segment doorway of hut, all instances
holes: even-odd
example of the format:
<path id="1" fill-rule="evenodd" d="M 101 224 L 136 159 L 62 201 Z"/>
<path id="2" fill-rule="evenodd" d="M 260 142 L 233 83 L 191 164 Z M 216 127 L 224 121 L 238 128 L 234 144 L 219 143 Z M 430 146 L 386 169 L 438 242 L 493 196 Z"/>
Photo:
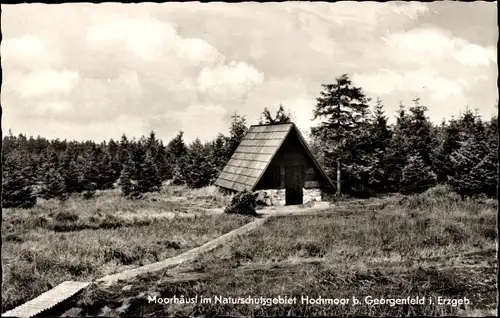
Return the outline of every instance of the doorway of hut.
<path id="1" fill-rule="evenodd" d="M 304 184 L 303 171 L 303 166 L 286 166 L 285 169 L 285 205 L 299 205 L 303 204 L 303 188 Z"/>

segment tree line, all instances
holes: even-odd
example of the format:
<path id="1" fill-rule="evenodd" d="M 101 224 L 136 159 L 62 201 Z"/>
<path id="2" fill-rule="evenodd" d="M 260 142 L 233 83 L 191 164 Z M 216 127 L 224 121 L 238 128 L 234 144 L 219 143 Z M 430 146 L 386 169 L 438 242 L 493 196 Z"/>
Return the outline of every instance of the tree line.
<path id="1" fill-rule="evenodd" d="M 372 106 L 362 89 L 353 85 L 345 73 L 332 84 L 324 85 L 313 109 L 314 118 L 321 122 L 311 129 L 309 141 L 312 150 L 336 185 L 336 194 L 366 197 L 384 193 L 398 192 L 408 194 L 421 192 L 439 183 L 447 183 L 462 196 L 483 195 L 496 198 L 498 169 L 498 143 L 497 118 L 486 121 L 469 109 L 459 116 L 435 125 L 427 117 L 427 109 L 417 97 L 411 106 L 400 104 L 394 124 L 389 125 L 382 101 L 378 98 Z M 117 141 L 111 139 L 107 142 L 51 140 L 41 137 L 27 137 L 22 134 L 15 136 L 11 133 L 3 137 L 2 165 L 3 169 L 2 207 L 32 208 L 37 198 L 65 200 L 69 195 L 78 194 L 85 198 L 92 198 L 96 191 L 118 187 L 125 197 L 140 198 L 144 193 L 158 191 L 165 181 L 194 188 L 199 188 L 212 184 L 239 144 L 248 128 L 245 117 L 235 114 L 232 118 L 228 136 L 220 134 L 211 141 L 202 142 L 198 139 L 187 145 L 181 131 L 165 145 L 154 133 L 130 141 L 125 134 Z M 292 116 L 281 104 L 274 117 L 266 107 L 263 111 L 260 124 L 276 124 L 292 122 Z"/>

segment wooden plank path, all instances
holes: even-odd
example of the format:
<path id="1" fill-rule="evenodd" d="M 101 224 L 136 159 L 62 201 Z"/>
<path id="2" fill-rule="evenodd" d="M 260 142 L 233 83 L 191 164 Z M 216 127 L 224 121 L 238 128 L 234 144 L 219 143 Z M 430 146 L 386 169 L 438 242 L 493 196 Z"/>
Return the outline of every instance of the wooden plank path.
<path id="1" fill-rule="evenodd" d="M 165 260 L 115 274 L 109 275 L 97 280 L 97 282 L 102 282 L 108 285 L 110 285 L 119 280 L 125 280 L 144 274 L 162 270 L 174 266 L 196 259 L 201 254 L 212 250 L 236 236 L 243 234 L 254 229 L 266 222 L 267 216 L 256 219 L 256 220 L 236 229 L 202 245 L 174 257 Z"/>
<path id="2" fill-rule="evenodd" d="M 77 293 L 89 285 L 90 282 L 65 281 L 54 288 L 44 293 L 20 306 L 2 314 L 2 317 L 32 317 L 37 315 L 44 311 L 53 307 Z"/>

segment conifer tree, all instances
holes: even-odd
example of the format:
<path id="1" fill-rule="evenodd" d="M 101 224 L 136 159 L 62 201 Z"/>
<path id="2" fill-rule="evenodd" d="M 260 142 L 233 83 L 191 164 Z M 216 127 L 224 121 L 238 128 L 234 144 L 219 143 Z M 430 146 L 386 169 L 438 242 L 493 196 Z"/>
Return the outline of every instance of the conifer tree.
<path id="1" fill-rule="evenodd" d="M 122 165 L 119 159 L 120 145 L 112 139 L 110 139 L 108 143 L 107 152 L 109 153 L 112 164 L 112 166 L 115 182 L 119 177 L 121 172 L 122 166 Z"/>
<path id="2" fill-rule="evenodd" d="M 213 140 L 211 150 L 210 157 L 211 155 L 211 161 L 215 167 L 219 172 L 223 169 L 227 162 L 229 158 L 228 157 L 226 149 L 226 142 L 227 138 L 222 134 L 219 133 L 217 137 Z"/>
<path id="3" fill-rule="evenodd" d="M 232 155 L 239 145 L 241 141 L 245 135 L 248 129 L 246 125 L 246 118 L 235 113 L 231 117 L 230 135 L 228 139 L 226 144 L 227 148 L 226 150 L 227 156 L 228 161 Z"/>
<path id="4" fill-rule="evenodd" d="M 121 192 L 124 197 L 137 197 L 139 193 L 137 190 L 137 186 L 136 182 L 132 179 L 133 171 L 134 164 L 130 156 L 125 162 L 122 169 L 119 181 L 119 185 L 121 189 Z"/>
<path id="5" fill-rule="evenodd" d="M 387 122 L 388 120 L 385 114 L 384 110 L 384 106 L 381 100 L 377 98 L 373 113 L 372 122 L 372 126 L 370 132 L 374 141 L 373 145 L 375 149 L 379 149 L 384 152 L 389 145 L 390 139 L 392 135 Z"/>
<path id="6" fill-rule="evenodd" d="M 381 100 L 377 98 L 373 113 L 371 120 L 371 126 L 368 130 L 369 134 L 367 138 L 371 140 L 371 151 L 370 156 L 372 160 L 372 164 L 371 166 L 369 184 L 372 189 L 372 192 L 384 192 L 389 191 L 388 175 L 387 174 L 390 169 L 389 163 L 388 150 L 391 141 L 392 133 L 387 123 L 387 118 L 384 111 L 384 106 Z"/>
<path id="7" fill-rule="evenodd" d="M 145 143 L 145 138 L 141 137 L 138 141 L 134 141 L 131 143 L 130 150 L 131 159 L 133 163 L 132 177 L 134 180 L 138 180 L 142 177 L 140 176 L 141 172 L 141 166 L 144 162 L 145 156 L 147 149 Z"/>
<path id="8" fill-rule="evenodd" d="M 407 135 L 409 145 L 411 150 L 417 152 L 424 162 L 426 166 L 432 166 L 431 158 L 430 155 L 435 145 L 433 135 L 433 128 L 431 123 L 427 117 L 426 118 L 427 107 L 420 104 L 420 98 L 416 97 L 413 101 L 415 106 L 410 107 L 409 122 L 409 126 L 408 128 L 411 133 Z"/>
<path id="9" fill-rule="evenodd" d="M 286 112 L 282 104 L 280 104 L 279 108 L 275 116 L 273 117 L 267 107 L 265 107 L 260 120 L 259 124 L 262 125 L 267 125 L 282 124 L 291 123 L 292 121 L 292 116 L 290 112 Z"/>
<path id="10" fill-rule="evenodd" d="M 83 161 L 82 166 L 82 182 L 83 196 L 86 198 L 90 198 L 95 195 L 95 191 L 99 189 L 99 168 L 98 151 L 99 151 L 96 145 L 91 145 L 85 152 L 82 157 Z"/>
<path id="11" fill-rule="evenodd" d="M 430 166 L 425 163 L 425 162 L 418 152 L 419 151 L 415 151 L 413 155 L 409 156 L 406 164 L 402 171 L 402 175 L 400 191 L 403 194 L 408 194 L 419 193 L 423 192 L 431 187 L 435 185 L 436 179 L 436 174 L 432 170 Z"/>
<path id="12" fill-rule="evenodd" d="M 117 158 L 120 165 L 120 171 L 124 164 L 129 160 L 130 144 L 130 143 L 125 134 L 123 134 L 121 138 L 119 143 L 118 148 Z"/>
<path id="13" fill-rule="evenodd" d="M 168 163 L 168 157 L 166 148 L 160 140 L 158 147 L 156 157 L 156 162 L 158 169 L 159 174 L 163 182 L 164 181 L 169 179 L 172 177 L 170 167 Z"/>
<path id="14" fill-rule="evenodd" d="M 456 150 L 460 148 L 460 138 L 459 134 L 460 130 L 458 122 L 453 118 L 447 123 L 445 122 L 441 124 L 442 138 L 439 145 L 433 152 L 433 165 L 437 175 L 437 182 L 442 183 L 447 181 L 449 176 L 453 174 L 454 168 L 450 160 L 450 155 Z"/>
<path id="15" fill-rule="evenodd" d="M 146 142 L 146 148 L 150 151 L 155 164 L 158 171 L 159 178 L 163 181 L 170 178 L 169 173 L 169 168 L 167 162 L 167 157 L 166 159 L 167 154 L 166 149 L 162 142 L 156 138 L 156 134 L 152 130 Z"/>
<path id="16" fill-rule="evenodd" d="M 112 189 L 114 184 L 116 181 L 116 174 L 111 155 L 107 152 L 103 152 L 97 157 L 98 161 L 98 171 L 97 188 L 101 190 Z"/>
<path id="17" fill-rule="evenodd" d="M 8 156 L 4 150 L 2 153 L 2 164 L 3 168 L 2 175 L 2 208 L 32 208 L 36 203 L 36 195 L 35 195 L 32 187 L 33 177 L 32 170 L 28 167 L 23 167 L 22 163 L 26 157 L 20 154 L 19 152 L 11 150 Z"/>
<path id="18" fill-rule="evenodd" d="M 183 131 L 181 131 L 167 144 L 167 163 L 168 167 L 167 170 L 171 171 L 172 179 L 173 183 L 178 185 L 184 183 L 183 172 L 185 168 L 185 156 L 187 152 L 187 148 L 184 142 L 183 137 Z"/>
<path id="19" fill-rule="evenodd" d="M 346 163 L 354 137 L 360 130 L 360 125 L 367 117 L 369 100 L 365 95 L 361 88 L 353 85 L 347 74 L 344 74 L 337 78 L 335 84 L 322 85 L 323 91 L 321 91 L 314 110 L 314 119 L 324 119 L 318 126 L 313 128 L 312 133 L 315 137 L 321 140 L 321 145 L 325 160 L 331 161 L 326 163 L 327 167 L 335 166 L 334 174 L 337 181 L 336 186 L 337 196 L 341 196 L 342 163 Z"/>
<path id="20" fill-rule="evenodd" d="M 55 198 L 60 200 L 64 200 L 67 198 L 67 194 L 64 179 L 60 173 L 57 168 L 50 168 L 46 173 L 44 177 L 44 181 L 42 191 L 42 197 L 45 199 L 50 199 Z"/>
<path id="21" fill-rule="evenodd" d="M 486 138 L 479 136 L 474 136 L 463 142 L 460 148 L 451 154 L 450 159 L 454 167 L 454 174 L 449 179 L 449 183 L 455 191 L 463 197 L 468 196 L 472 196 L 482 194 L 492 197 L 496 197 L 496 190 L 498 178 L 498 158 L 497 151 L 490 151 Z"/>
<path id="22" fill-rule="evenodd" d="M 61 174 L 64 180 L 66 190 L 68 194 L 75 193 L 79 193 L 83 191 L 82 179 L 83 177 L 81 168 L 78 164 L 77 157 L 77 153 L 74 145 L 69 145 L 64 152 L 61 157 Z"/>
<path id="23" fill-rule="evenodd" d="M 388 169 L 386 172 L 389 191 L 394 192 L 399 192 L 401 184 L 403 170 L 407 163 L 407 156 L 412 150 L 408 138 L 411 133 L 410 128 L 410 119 L 403 104 L 401 102 L 396 117 L 396 122 L 393 129 L 392 137 L 390 141 L 390 145 L 387 152 L 388 164 Z"/>
<path id="24" fill-rule="evenodd" d="M 217 175 L 217 171 L 216 167 L 210 159 L 210 150 L 208 145 L 203 145 L 199 139 L 197 139 L 190 145 L 186 160 L 186 168 L 184 171 L 183 178 L 187 186 L 193 188 L 200 188 L 211 184 L 215 179 Z"/>
<path id="25" fill-rule="evenodd" d="M 153 149 L 147 149 L 144 161 L 141 163 L 140 168 L 138 176 L 138 191 L 141 193 L 160 191 L 161 187 L 162 181 L 157 168 L 155 160 L 155 155 Z"/>
<path id="26" fill-rule="evenodd" d="M 43 180 L 44 176 L 50 169 L 54 169 L 58 170 L 59 168 L 59 156 L 55 150 L 50 144 L 49 146 L 42 151 L 41 154 L 39 161 L 39 164 L 41 168 L 40 170 L 41 176 L 40 174 L 40 179 Z"/>

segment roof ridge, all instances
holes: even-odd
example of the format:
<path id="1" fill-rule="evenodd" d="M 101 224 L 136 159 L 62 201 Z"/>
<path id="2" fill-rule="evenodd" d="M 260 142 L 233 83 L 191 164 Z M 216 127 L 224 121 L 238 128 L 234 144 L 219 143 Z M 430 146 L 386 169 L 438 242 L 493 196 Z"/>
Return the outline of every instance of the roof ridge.
<path id="1" fill-rule="evenodd" d="M 296 125 L 292 122 L 288 123 L 284 123 L 274 124 L 262 124 L 252 125 L 248 128 L 253 127 L 258 127 L 271 126 L 288 125 L 294 125 L 294 126 Z"/>

